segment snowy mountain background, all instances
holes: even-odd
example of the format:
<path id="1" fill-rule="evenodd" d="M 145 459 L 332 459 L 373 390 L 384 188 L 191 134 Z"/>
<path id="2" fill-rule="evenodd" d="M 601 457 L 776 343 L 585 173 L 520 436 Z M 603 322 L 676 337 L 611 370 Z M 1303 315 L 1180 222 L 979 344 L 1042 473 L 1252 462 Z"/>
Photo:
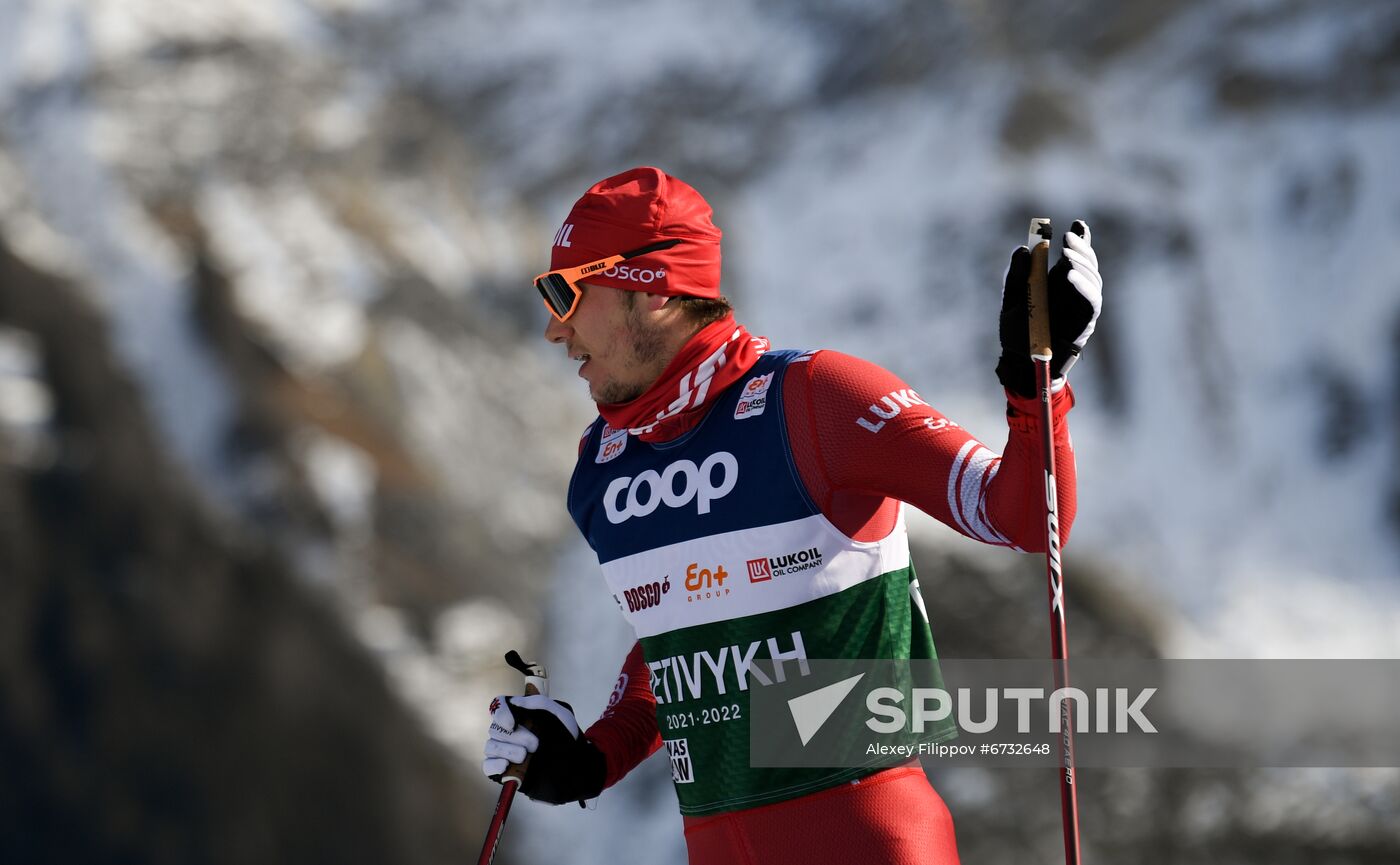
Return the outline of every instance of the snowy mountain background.
<path id="1" fill-rule="evenodd" d="M 290 588 L 328 609 L 426 732 L 417 748 L 444 747 L 468 815 L 417 802 L 462 831 L 419 859 L 383 843 L 400 861 L 443 861 L 475 844 L 493 791 L 473 774 L 489 697 L 518 685 L 498 659 L 511 646 L 537 653 L 584 720 L 599 713 L 630 639 L 562 505 L 577 434 L 593 414 L 570 361 L 540 338 L 545 315 L 528 286 L 567 207 L 590 182 L 636 164 L 658 164 L 704 191 L 726 236 L 725 286 L 745 322 L 780 345 L 841 349 L 882 363 L 995 448 L 1004 440 L 994 325 L 1004 264 L 1032 215 L 1089 219 L 1105 276 L 1105 317 L 1074 375 L 1081 506 L 1067 560 L 1071 590 L 1110 591 L 1153 622 L 1149 649 L 1170 657 L 1400 657 L 1400 279 L 1389 258 L 1400 219 L 1400 10 L 1386 0 L 1076 3 L 1029 9 L 1009 2 L 721 2 L 675 5 L 345 0 L 222 0 L 204 5 L 128 0 L 0 0 L 0 340 L 0 492 L 0 527 L 9 538 L 52 524 L 54 544 L 83 544 L 83 526 L 45 517 L 39 492 L 55 474 L 93 485 L 107 453 L 136 474 L 98 496 L 142 498 L 141 473 L 182 490 L 156 499 L 207 526 L 210 548 L 189 553 L 188 569 L 262 549 L 285 563 Z M 1205 840 L 1314 821 L 1299 861 L 1383 861 L 1395 851 L 1400 782 L 1394 773 L 1280 773 L 1232 789 L 1250 815 L 1222 830 L 1203 793 L 1181 820 Z M 679 822 L 660 761 L 651 761 L 587 812 L 522 805 L 511 820 L 514 861 L 682 861 Z M 933 624 L 955 634 L 967 605 L 999 596 L 1014 565 L 928 520 L 917 520 L 920 566 Z M 968 861 L 1005 780 L 965 772 L 934 780 L 953 808 Z M 12 634 L 46 634 L 42 586 L 56 583 L 41 550 L 13 560 Z M 6 711 L 50 699 L 57 717 L 72 709 L 16 636 L 7 652 Z M 69 573 L 65 597 L 81 600 L 109 561 Z M 32 802 L 106 802 L 57 784 Z M 42 724 L 5 726 L 13 744 L 43 741 Z M 113 543 L 144 572 L 143 533 Z M 72 388 L 63 364 L 83 364 L 101 384 Z M 1071 625 L 1073 651 L 1113 645 Z M 149 838 L 133 816 L 102 838 Z M 11 840 L 32 862 L 46 835 Z M 1127 836 L 1098 841 L 1102 850 L 1138 850 Z M 1055 853 L 1053 836 L 1014 849 Z M 1248 845 L 1211 861 L 1252 861 Z M 91 643 L 77 624 L 54 639 Z M 386 817 L 384 839 L 410 830 Z"/>

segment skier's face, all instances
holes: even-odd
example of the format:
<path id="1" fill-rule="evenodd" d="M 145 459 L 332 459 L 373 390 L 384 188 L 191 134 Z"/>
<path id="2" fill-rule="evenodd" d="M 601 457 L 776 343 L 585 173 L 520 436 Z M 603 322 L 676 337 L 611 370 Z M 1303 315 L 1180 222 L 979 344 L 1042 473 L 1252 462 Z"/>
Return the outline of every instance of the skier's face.
<path id="1" fill-rule="evenodd" d="M 584 360 L 578 374 L 588 383 L 591 397 L 600 404 L 627 403 L 644 393 L 659 377 L 673 354 L 664 315 L 659 314 L 664 300 L 653 296 L 584 282 L 582 296 L 574 313 L 566 323 L 551 317 L 544 336 L 552 343 L 565 345 L 570 359 Z"/>

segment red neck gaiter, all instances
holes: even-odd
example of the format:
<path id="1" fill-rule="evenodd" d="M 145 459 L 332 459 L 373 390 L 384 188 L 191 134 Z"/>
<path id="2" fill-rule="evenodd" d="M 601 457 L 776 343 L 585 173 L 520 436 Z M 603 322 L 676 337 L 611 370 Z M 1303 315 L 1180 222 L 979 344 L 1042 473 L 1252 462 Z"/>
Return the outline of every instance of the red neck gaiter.
<path id="1" fill-rule="evenodd" d="M 769 346 L 768 338 L 753 336 L 730 315 L 701 329 L 679 351 L 648 391 L 628 403 L 598 404 L 600 414 L 611 428 L 627 430 L 644 441 L 669 441 L 694 426 L 702 416 L 709 402 L 752 367 Z"/>

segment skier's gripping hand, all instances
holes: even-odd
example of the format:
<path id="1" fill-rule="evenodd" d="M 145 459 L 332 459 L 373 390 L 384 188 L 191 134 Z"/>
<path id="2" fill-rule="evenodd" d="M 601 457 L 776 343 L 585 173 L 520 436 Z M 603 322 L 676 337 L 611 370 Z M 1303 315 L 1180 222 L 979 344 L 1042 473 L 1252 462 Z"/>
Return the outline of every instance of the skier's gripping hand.
<path id="1" fill-rule="evenodd" d="M 499 696 L 492 701 L 489 736 L 484 749 L 483 772 L 498 784 L 509 767 L 529 759 L 519 792 L 534 800 L 557 804 L 594 798 L 602 791 L 606 775 L 605 755 L 582 733 L 570 705 L 543 695 L 511 697 Z"/>
<path id="2" fill-rule="evenodd" d="M 1102 300 L 1102 282 L 1089 228 L 1085 222 L 1077 220 L 1063 237 L 1063 255 L 1047 275 L 1052 359 L 1051 364 L 1052 390 L 1057 391 L 1064 385 L 1065 377 L 1094 331 Z M 1002 353 L 996 369 L 999 380 L 1008 391 L 1027 398 L 1035 397 L 1035 373 L 1029 354 L 1029 324 L 1026 287 L 1030 268 L 1030 251 L 1023 245 L 1013 253 L 1004 284 L 999 329 Z"/>

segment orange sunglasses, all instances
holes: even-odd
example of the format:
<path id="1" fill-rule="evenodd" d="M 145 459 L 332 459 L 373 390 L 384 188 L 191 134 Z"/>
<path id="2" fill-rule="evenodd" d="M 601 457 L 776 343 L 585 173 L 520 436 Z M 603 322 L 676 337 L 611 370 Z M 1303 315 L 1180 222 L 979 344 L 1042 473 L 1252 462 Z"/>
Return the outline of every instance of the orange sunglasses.
<path id="1" fill-rule="evenodd" d="M 681 242 L 681 239 L 669 239 L 574 267 L 548 271 L 534 278 L 534 285 L 540 293 L 545 305 L 555 319 L 564 323 L 575 313 L 582 294 L 580 283 L 586 277 L 609 269 L 624 261 L 652 252 L 670 248 Z"/>

